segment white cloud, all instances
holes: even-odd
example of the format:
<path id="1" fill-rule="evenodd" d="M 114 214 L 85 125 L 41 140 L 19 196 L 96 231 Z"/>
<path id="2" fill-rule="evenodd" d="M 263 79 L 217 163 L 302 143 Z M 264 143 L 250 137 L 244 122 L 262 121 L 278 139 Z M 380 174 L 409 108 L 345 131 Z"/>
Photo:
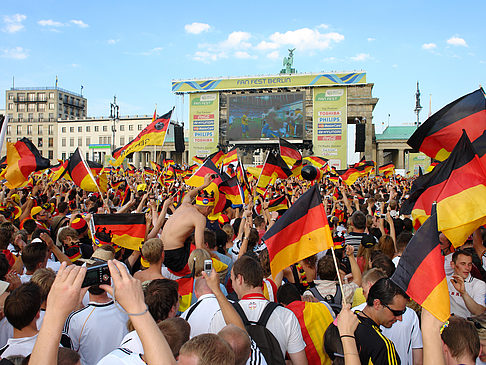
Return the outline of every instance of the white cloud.
<path id="1" fill-rule="evenodd" d="M 70 22 L 73 24 L 78 26 L 82 28 L 86 28 L 90 26 L 89 25 L 85 23 L 81 20 L 71 20 Z"/>
<path id="2" fill-rule="evenodd" d="M 329 27 L 329 25 L 325 24 L 319 24 L 321 25 L 317 26 L 317 28 L 322 29 L 328 29 Z"/>
<path id="3" fill-rule="evenodd" d="M 398 68 L 398 64 L 394 64 L 393 63 L 392 68 Z"/>
<path id="4" fill-rule="evenodd" d="M 375 41 L 376 39 L 372 37 L 368 37 L 367 40 L 369 42 Z"/>
<path id="5" fill-rule="evenodd" d="M 280 45 L 292 46 L 296 48 L 300 51 L 309 50 L 322 50 L 330 48 L 332 44 L 340 42 L 344 39 L 344 35 L 336 32 L 322 33 L 318 29 L 302 28 L 294 31 L 288 31 L 284 33 L 277 32 L 272 34 L 270 38 L 271 41 Z"/>
<path id="6" fill-rule="evenodd" d="M 327 62 L 333 62 L 337 60 L 336 57 L 327 57 L 322 61 Z"/>
<path id="7" fill-rule="evenodd" d="M 25 26 L 21 23 L 27 18 L 26 15 L 20 14 L 15 14 L 11 16 L 3 16 L 3 20 L 5 24 L 5 26 L 2 30 L 5 32 L 10 33 L 15 33 L 23 29 L 24 27 Z"/>
<path id="8" fill-rule="evenodd" d="M 245 59 L 256 58 L 256 56 L 251 56 L 248 52 L 244 51 L 236 51 L 234 54 L 235 57 L 241 59 Z"/>
<path id="9" fill-rule="evenodd" d="M 434 43 L 426 43 L 422 45 L 422 49 L 427 50 L 435 50 L 437 47 L 438 46 Z"/>
<path id="10" fill-rule="evenodd" d="M 199 51 L 194 54 L 193 59 L 199 61 L 207 63 L 211 61 L 215 61 L 223 58 L 227 58 L 229 53 L 233 52 L 234 57 L 245 58 L 253 57 L 246 51 L 252 47 L 251 43 L 247 41 L 251 38 L 251 33 L 240 31 L 231 32 L 226 39 L 218 43 L 210 44 L 205 43 L 197 45 L 200 49 L 204 49 L 204 51 Z M 244 56 L 246 52 L 248 56 Z"/>
<path id="11" fill-rule="evenodd" d="M 38 24 L 42 26 L 55 27 L 61 27 L 66 25 L 60 22 L 49 19 L 47 20 L 41 20 L 37 22 Z"/>
<path id="12" fill-rule="evenodd" d="M 468 46 L 465 40 L 464 39 L 459 37 L 453 36 L 447 40 L 447 43 L 454 46 L 461 46 L 466 47 Z"/>
<path id="13" fill-rule="evenodd" d="M 70 65 L 72 66 L 71 67 L 75 68 L 79 67 L 79 64 L 74 63 Z"/>
<path id="14" fill-rule="evenodd" d="M 149 56 L 158 54 L 164 49 L 161 47 L 155 47 L 148 51 L 139 53 L 140 55 L 145 56 Z"/>
<path id="15" fill-rule="evenodd" d="M 119 42 L 119 39 L 109 39 L 107 42 L 108 44 L 113 45 Z"/>
<path id="16" fill-rule="evenodd" d="M 205 23 L 194 22 L 190 24 L 186 24 L 185 27 L 184 26 L 186 32 L 192 34 L 200 34 L 200 33 L 209 31 L 211 27 L 210 25 Z"/>
<path id="17" fill-rule="evenodd" d="M 6 58 L 16 59 L 19 60 L 28 58 L 28 54 L 27 50 L 26 50 L 21 47 L 13 47 L 15 48 L 7 49 L 3 49 L 0 51 L 1 53 L 1 57 Z"/>
<path id="18" fill-rule="evenodd" d="M 272 52 L 271 52 L 267 54 L 267 58 L 272 59 L 278 59 L 279 57 L 279 53 L 278 51 L 274 51 Z"/>
<path id="19" fill-rule="evenodd" d="M 227 39 L 220 44 L 220 47 L 225 48 L 232 48 L 232 49 L 236 48 L 247 49 L 251 47 L 251 43 L 247 42 L 251 37 L 251 34 L 247 32 L 240 31 L 236 31 L 231 33 L 230 33 Z"/>
<path id="20" fill-rule="evenodd" d="M 256 49 L 261 50 L 274 50 L 278 48 L 279 48 L 279 44 L 273 42 L 261 41 L 256 47 Z"/>
<path id="21" fill-rule="evenodd" d="M 227 56 L 225 52 L 219 52 L 219 53 L 203 51 L 196 51 L 193 57 L 194 60 L 206 63 L 208 63 L 211 61 L 216 61 L 222 58 L 227 58 Z"/>
<path id="22" fill-rule="evenodd" d="M 360 53 L 355 56 L 349 58 L 354 61 L 364 61 L 369 59 L 372 57 L 368 54 L 364 53 Z"/>

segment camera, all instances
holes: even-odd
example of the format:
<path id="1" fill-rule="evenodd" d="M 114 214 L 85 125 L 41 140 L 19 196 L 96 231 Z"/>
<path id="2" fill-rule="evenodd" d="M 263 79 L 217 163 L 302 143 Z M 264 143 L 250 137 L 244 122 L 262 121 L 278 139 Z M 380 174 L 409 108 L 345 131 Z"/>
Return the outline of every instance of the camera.
<path id="1" fill-rule="evenodd" d="M 210 276 L 212 271 L 212 260 L 210 259 L 204 261 L 204 270 L 207 275 Z"/>
<path id="2" fill-rule="evenodd" d="M 219 176 L 217 174 L 211 174 L 211 178 L 215 179 Z"/>
<path id="3" fill-rule="evenodd" d="M 82 287 L 89 287 L 95 285 L 105 284 L 110 285 L 111 283 L 111 277 L 108 265 L 105 263 L 100 265 L 94 266 L 87 268 L 87 272 L 82 284 Z"/>

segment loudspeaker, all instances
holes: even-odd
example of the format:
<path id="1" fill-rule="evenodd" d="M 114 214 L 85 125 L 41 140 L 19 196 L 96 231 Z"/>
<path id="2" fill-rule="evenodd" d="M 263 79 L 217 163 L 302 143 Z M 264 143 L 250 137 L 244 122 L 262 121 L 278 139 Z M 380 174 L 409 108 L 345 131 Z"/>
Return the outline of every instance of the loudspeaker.
<path id="1" fill-rule="evenodd" d="M 356 124 L 355 146 L 355 152 L 364 152 L 365 150 L 365 124 Z"/>
<path id="2" fill-rule="evenodd" d="M 179 126 L 174 126 L 174 133 L 175 147 L 175 151 L 178 152 L 185 152 L 184 135 L 183 127 Z"/>

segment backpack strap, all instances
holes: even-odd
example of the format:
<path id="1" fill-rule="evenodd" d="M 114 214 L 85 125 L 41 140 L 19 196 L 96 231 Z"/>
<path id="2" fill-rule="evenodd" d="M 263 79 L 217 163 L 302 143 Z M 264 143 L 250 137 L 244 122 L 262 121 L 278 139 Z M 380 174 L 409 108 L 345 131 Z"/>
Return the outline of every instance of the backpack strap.
<path id="1" fill-rule="evenodd" d="M 238 302 L 234 302 L 230 303 L 232 304 L 236 311 L 237 311 L 243 322 L 243 323 L 245 326 L 250 325 L 250 323 L 246 315 L 241 307 Z"/>
<path id="2" fill-rule="evenodd" d="M 273 302 L 268 302 L 261 315 L 257 323 L 259 325 L 266 327 L 266 325 L 271 315 L 276 308 L 281 306 L 280 304 Z"/>
<path id="3" fill-rule="evenodd" d="M 188 312 L 185 319 L 187 322 L 189 318 L 194 311 L 197 307 L 202 301 L 201 299 L 200 301 L 198 301 L 188 309 Z"/>
<path id="4" fill-rule="evenodd" d="M 313 287 L 309 289 L 308 290 L 312 293 L 314 297 L 320 301 L 326 301 L 324 297 L 321 295 L 316 286 Z"/>
<path id="5" fill-rule="evenodd" d="M 342 297 L 343 299 L 341 288 L 339 284 L 340 283 L 336 283 L 336 293 L 334 297 L 334 301 L 332 301 L 336 304 L 342 305 Z"/>

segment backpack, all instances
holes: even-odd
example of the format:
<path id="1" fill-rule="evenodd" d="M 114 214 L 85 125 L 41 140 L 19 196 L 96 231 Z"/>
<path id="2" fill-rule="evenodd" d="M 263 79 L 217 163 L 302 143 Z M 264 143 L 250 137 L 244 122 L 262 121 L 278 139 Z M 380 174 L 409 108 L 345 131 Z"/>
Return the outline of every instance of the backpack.
<path id="1" fill-rule="evenodd" d="M 339 314 L 342 308 L 342 292 L 340 287 L 338 283 L 336 283 L 336 292 L 334 296 L 330 294 L 329 294 L 324 297 L 321 295 L 317 288 L 318 287 L 313 287 L 308 290 L 314 295 L 314 297 L 320 301 L 323 301 L 329 304 L 337 316 L 337 314 Z"/>
<path id="2" fill-rule="evenodd" d="M 233 302 L 233 306 L 240 316 L 250 337 L 256 344 L 268 364 L 277 365 L 285 365 L 285 360 L 279 343 L 275 337 L 266 327 L 266 325 L 271 315 L 276 308 L 281 305 L 274 302 L 268 302 L 257 322 L 249 321 L 243 310 L 238 302 Z"/>

